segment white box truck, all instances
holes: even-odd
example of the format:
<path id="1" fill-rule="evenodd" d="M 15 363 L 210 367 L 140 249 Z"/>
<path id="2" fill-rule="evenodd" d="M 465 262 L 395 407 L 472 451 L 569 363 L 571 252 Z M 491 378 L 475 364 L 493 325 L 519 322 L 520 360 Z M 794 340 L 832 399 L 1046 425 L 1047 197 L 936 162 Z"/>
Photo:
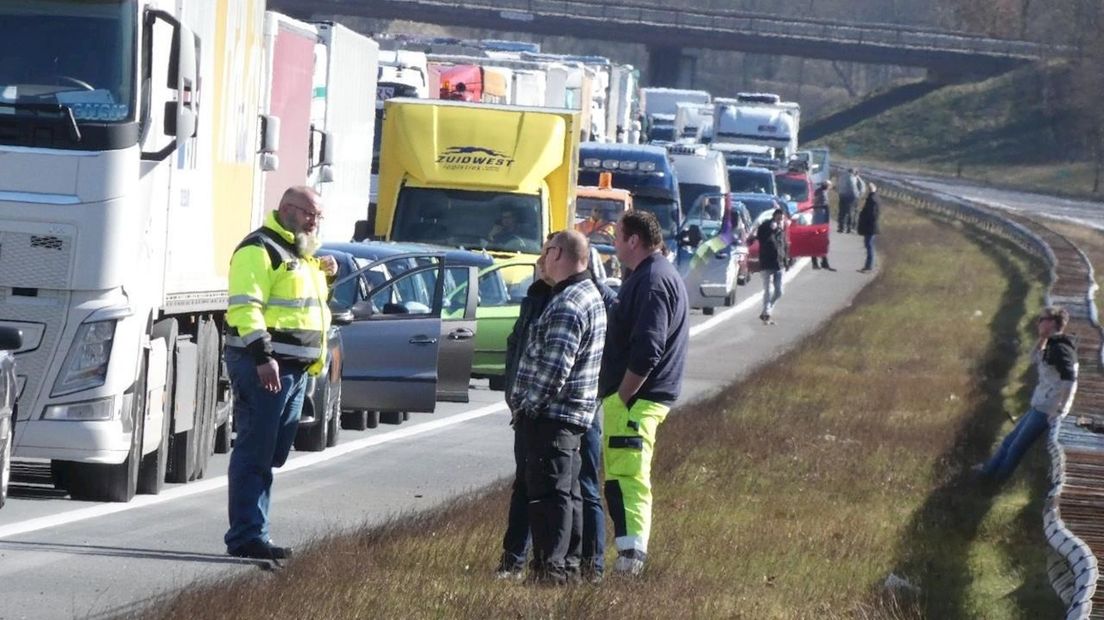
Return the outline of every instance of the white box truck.
<path id="1" fill-rule="evenodd" d="M 0 4 L 0 27 L 9 50 L 1 59 L 0 74 L 0 323 L 24 330 L 24 348 L 17 352 L 20 396 L 15 446 L 16 457 L 49 460 L 57 483 L 77 498 L 128 501 L 136 491 L 157 493 L 166 479 L 184 481 L 202 476 L 213 444 L 227 448 L 228 400 L 219 372 L 227 271 L 232 250 L 258 219 L 256 184 L 264 5 L 260 0 L 112 0 L 90 1 Z"/>

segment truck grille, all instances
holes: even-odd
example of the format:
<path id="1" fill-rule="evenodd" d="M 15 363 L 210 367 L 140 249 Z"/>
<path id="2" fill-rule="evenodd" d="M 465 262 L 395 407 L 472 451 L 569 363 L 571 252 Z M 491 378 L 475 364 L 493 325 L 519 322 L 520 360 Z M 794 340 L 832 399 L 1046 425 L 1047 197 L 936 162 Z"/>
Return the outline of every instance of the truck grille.
<path id="1" fill-rule="evenodd" d="M 10 291 L 0 290 L 4 296 L 0 300 L 0 325 L 22 329 L 25 337 L 25 351 L 15 354 L 19 391 L 18 397 L 21 405 L 25 407 L 35 406 L 34 400 L 49 370 L 50 361 L 54 356 L 66 317 L 68 295 L 59 291 L 43 291 L 43 295 L 29 300 L 11 296 Z"/>
<path id="2" fill-rule="evenodd" d="M 62 235 L 40 235 L 8 231 L 0 231 L 0 285 L 5 286 L 44 289 L 63 289 L 68 287 L 70 276 L 73 238 Z M 0 315 L 7 320 L 9 315 Z"/>

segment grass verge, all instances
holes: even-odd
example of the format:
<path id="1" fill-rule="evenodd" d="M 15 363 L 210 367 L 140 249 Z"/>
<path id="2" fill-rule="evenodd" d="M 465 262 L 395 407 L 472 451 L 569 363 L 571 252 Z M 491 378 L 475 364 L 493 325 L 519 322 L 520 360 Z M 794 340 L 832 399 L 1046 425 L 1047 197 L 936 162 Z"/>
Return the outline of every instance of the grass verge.
<path id="1" fill-rule="evenodd" d="M 682 409 L 661 428 L 655 469 L 656 519 L 648 571 L 639 581 L 608 577 L 604 583 L 552 589 L 493 581 L 507 505 L 505 484 L 461 499 L 439 510 L 402 519 L 384 526 L 326 539 L 277 574 L 261 573 L 194 587 L 142 614 L 162 618 L 562 617 L 909 618 L 1034 618 L 1059 616 L 1059 604 L 1046 583 L 1040 516 L 1045 455 L 1037 449 L 1005 492 L 989 497 L 964 478 L 965 467 L 981 458 L 1010 426 L 1006 412 L 1020 413 L 1027 402 L 1027 363 L 1020 351 L 1042 292 L 1039 266 L 1019 260 L 1014 250 L 954 225 L 925 219 L 906 209 L 886 208 L 883 270 L 849 307 L 805 343 L 714 398 Z M 893 572 L 921 588 L 916 595 L 888 597 L 880 585 Z"/>

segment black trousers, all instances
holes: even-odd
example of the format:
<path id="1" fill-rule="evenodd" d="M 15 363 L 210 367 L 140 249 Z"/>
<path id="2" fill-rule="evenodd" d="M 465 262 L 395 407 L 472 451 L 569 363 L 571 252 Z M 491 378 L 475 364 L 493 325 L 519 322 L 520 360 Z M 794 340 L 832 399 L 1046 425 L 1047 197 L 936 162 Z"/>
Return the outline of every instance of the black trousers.
<path id="1" fill-rule="evenodd" d="M 548 419 L 535 419 L 524 418 L 518 422 L 525 424 L 526 457 L 525 477 L 533 551 L 530 575 L 535 579 L 562 582 L 578 572 L 581 552 L 583 517 L 582 497 L 579 480 L 581 465 L 580 444 L 584 430 L 578 427 Z"/>

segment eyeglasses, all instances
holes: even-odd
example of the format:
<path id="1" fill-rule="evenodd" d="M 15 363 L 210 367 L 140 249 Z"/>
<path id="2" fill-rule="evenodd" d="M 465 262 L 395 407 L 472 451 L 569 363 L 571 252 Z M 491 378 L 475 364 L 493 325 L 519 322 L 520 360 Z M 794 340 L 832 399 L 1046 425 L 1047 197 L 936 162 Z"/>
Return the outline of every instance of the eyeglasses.
<path id="1" fill-rule="evenodd" d="M 299 212 L 305 217 L 312 219 L 319 222 L 325 220 L 324 216 L 321 212 L 309 210 L 294 204 L 289 205 L 294 209 Z"/>

